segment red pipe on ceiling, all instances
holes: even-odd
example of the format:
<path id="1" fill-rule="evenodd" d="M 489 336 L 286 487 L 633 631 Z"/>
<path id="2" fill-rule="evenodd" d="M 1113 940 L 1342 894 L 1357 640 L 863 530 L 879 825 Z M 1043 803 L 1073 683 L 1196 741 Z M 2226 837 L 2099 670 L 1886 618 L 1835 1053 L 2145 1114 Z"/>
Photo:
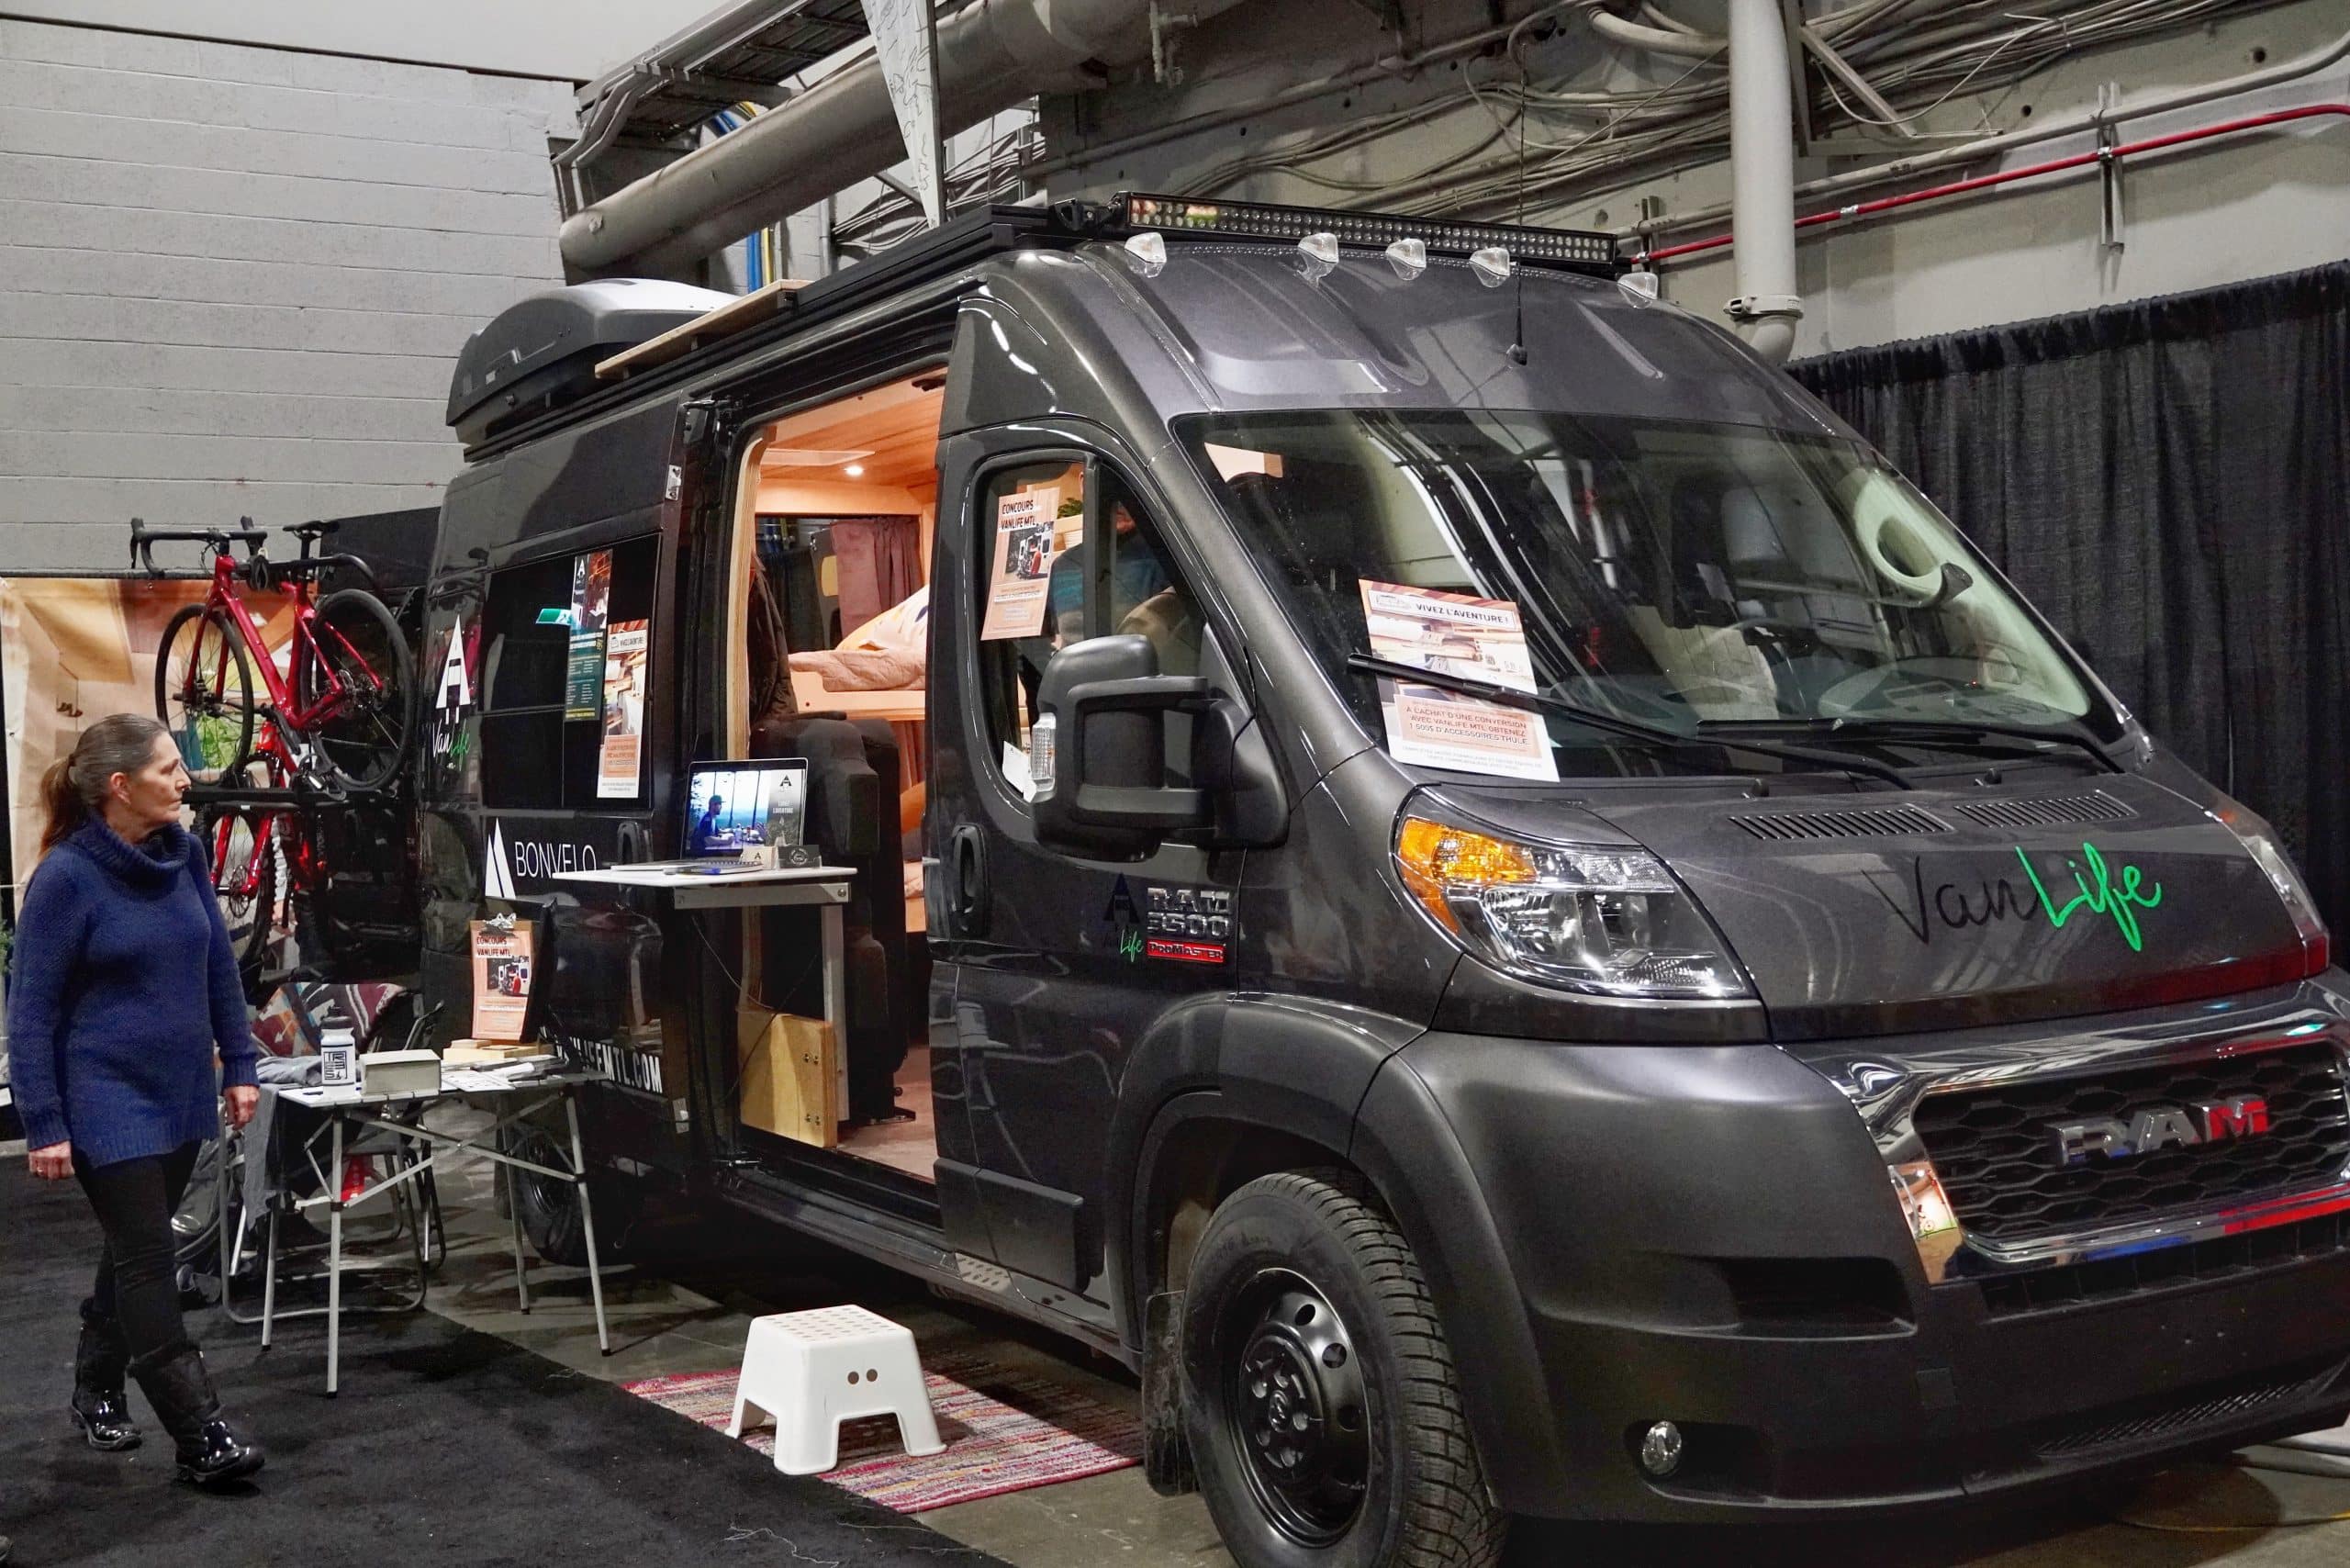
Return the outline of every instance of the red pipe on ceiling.
<path id="1" fill-rule="evenodd" d="M 1924 202 L 1953 196 L 2227 135 L 2321 117 L 2350 117 L 2350 103 L 2328 103 L 2268 112 L 2110 147 L 1807 215 L 1795 221 L 1798 230 L 1874 215 Z M 1735 235 L 1727 233 L 1637 254 L 1636 262 L 1648 265 L 1729 247 Z"/>

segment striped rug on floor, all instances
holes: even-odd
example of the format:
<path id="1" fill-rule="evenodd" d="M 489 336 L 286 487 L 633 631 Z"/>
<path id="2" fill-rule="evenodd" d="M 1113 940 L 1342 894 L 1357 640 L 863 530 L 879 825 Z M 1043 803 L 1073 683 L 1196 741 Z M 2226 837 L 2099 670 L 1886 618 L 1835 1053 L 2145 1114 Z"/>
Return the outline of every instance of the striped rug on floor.
<path id="1" fill-rule="evenodd" d="M 1137 1417 L 1041 1376 L 1002 1369 L 981 1354 L 937 1356 L 925 1370 L 928 1390 L 945 1452 L 911 1458 L 901 1448 L 894 1418 L 885 1417 L 844 1423 L 840 1438 L 840 1464 L 822 1479 L 899 1511 L 911 1514 L 1119 1470 L 1140 1462 L 1142 1438 Z M 721 1432 L 732 1417 L 737 1373 L 724 1370 L 651 1378 L 624 1384 L 628 1391 Z M 745 1433 L 744 1440 L 764 1453 L 773 1453 L 773 1428 L 763 1424 Z"/>

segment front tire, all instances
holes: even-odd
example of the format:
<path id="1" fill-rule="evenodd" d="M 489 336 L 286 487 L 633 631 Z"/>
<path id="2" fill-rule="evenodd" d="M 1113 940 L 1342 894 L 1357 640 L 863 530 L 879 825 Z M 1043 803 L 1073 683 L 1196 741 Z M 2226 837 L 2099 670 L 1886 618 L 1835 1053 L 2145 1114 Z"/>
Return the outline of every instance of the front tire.
<path id="1" fill-rule="evenodd" d="M 1490 1568 L 1501 1555 L 1508 1521 L 1491 1500 L 1461 1403 L 1455 1369 L 1423 1274 L 1406 1240 L 1359 1176 L 1335 1170 L 1264 1176 L 1238 1189 L 1217 1208 L 1202 1236 L 1187 1284 L 1184 1339 L 1186 1426 L 1202 1491 L 1228 1550 L 1241 1568 Z"/>
<path id="2" fill-rule="evenodd" d="M 547 1263 L 583 1268 L 588 1261 L 585 1222 L 574 1185 L 528 1170 L 513 1170 L 514 1190 L 525 1236 L 535 1254 Z M 599 1260 L 609 1262 L 622 1255 L 643 1196 L 636 1182 L 595 1171 L 589 1178 L 590 1198 L 596 1213 Z M 518 1157 L 560 1171 L 573 1169 L 567 1141 L 540 1124 L 522 1122 L 507 1135 L 509 1150 Z"/>
<path id="3" fill-rule="evenodd" d="M 240 634 L 225 615 L 203 603 L 184 605 L 167 622 L 158 644 L 153 683 L 156 713 L 180 747 L 192 779 L 201 784 L 235 779 L 252 756 L 256 716 L 263 699 Z"/>

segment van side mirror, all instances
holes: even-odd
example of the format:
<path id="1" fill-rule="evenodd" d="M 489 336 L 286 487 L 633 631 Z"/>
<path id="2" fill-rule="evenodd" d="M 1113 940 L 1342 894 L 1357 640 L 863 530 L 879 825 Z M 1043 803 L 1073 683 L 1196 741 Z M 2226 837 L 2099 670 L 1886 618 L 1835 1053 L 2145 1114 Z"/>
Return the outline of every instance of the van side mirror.
<path id="1" fill-rule="evenodd" d="M 1167 714 L 1206 708 L 1210 686 L 1203 678 L 1159 675 L 1156 649 L 1145 635 L 1125 634 L 1089 639 L 1060 649 L 1045 666 L 1037 699 L 1039 716 L 1031 732 L 1032 802 L 1039 841 L 1048 846 L 1097 858 L 1135 859 L 1149 855 L 1172 833 L 1208 827 L 1214 818 L 1208 791 L 1166 785 Z"/>

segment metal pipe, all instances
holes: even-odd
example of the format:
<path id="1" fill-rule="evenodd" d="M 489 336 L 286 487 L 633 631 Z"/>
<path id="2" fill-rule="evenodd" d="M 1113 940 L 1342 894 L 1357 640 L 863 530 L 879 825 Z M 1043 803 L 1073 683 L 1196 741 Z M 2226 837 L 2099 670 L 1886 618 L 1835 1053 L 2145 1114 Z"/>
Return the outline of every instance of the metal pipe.
<path id="1" fill-rule="evenodd" d="M 1737 295 L 1727 308 L 1755 352 L 1773 364 L 1784 363 L 1792 351 L 1802 308 L 1796 290 L 1794 193 L 1794 116 L 1787 32 L 1779 0 L 1730 0 L 1729 10 L 1730 126 Z"/>
<path id="2" fill-rule="evenodd" d="M 1806 215 L 1794 222 L 1793 229 L 1809 229 L 1876 215 L 1926 202 L 1998 187 L 2020 181 L 2294 121 L 2324 117 L 2350 117 L 2350 103 L 2327 103 L 2265 113 L 2092 151 L 2030 165 Z M 1644 265 L 1652 265 L 1732 246 L 1734 234 L 1728 233 L 1641 253 L 1637 259 Z"/>
<path id="3" fill-rule="evenodd" d="M 1921 152 L 1805 184 L 1796 194 L 1808 196 L 1828 196 L 1985 159 L 2004 152 L 2131 120 L 2186 110 L 2215 101 L 2291 83 L 2350 58 L 2350 31 L 2341 38 L 2289 61 L 2192 89 L 2100 108 L 1992 137 Z M 1618 241 L 1644 242 L 1651 236 L 1736 218 L 1732 205 L 1718 204 L 1642 225 L 1628 225 L 1615 231 Z"/>
<path id="4" fill-rule="evenodd" d="M 683 269 L 749 232 L 901 161 L 904 150 L 878 61 L 869 53 L 827 76 L 779 108 L 576 214 L 561 227 L 561 249 L 567 270 L 588 275 Z M 937 75 L 943 132 L 1011 107 L 1092 62 L 1128 59 L 1147 19 L 1151 0 L 977 0 L 938 23 Z M 1198 15 L 1214 15 L 1237 0 L 1200 0 Z"/>

